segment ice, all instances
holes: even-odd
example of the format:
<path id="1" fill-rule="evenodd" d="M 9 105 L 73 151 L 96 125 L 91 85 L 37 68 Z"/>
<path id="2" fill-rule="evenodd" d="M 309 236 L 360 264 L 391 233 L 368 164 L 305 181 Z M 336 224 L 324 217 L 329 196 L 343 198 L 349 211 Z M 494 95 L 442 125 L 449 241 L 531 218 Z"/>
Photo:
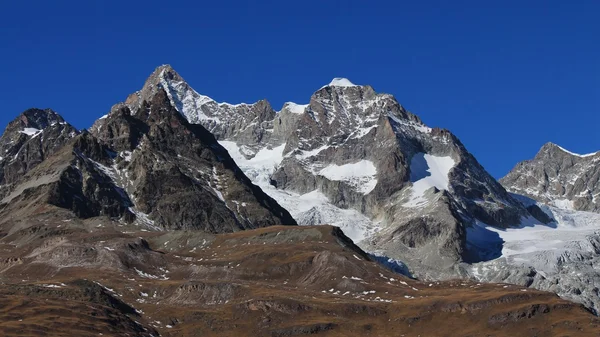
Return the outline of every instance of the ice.
<path id="1" fill-rule="evenodd" d="M 262 185 L 267 184 L 267 186 L 271 175 L 283 159 L 283 152 L 285 148 L 285 144 L 271 149 L 265 148 L 259 150 L 253 158 L 247 159 L 240 151 L 240 149 L 236 143 L 231 141 L 219 141 L 219 144 L 223 146 L 229 153 L 232 158 L 244 173 L 256 184 L 262 187 Z"/>
<path id="2" fill-rule="evenodd" d="M 377 171 L 375 165 L 370 160 L 362 160 L 358 162 L 341 165 L 331 164 L 319 171 L 318 174 L 325 177 L 330 180 L 335 181 L 343 181 L 356 188 L 360 192 L 366 195 L 372 191 L 378 183 L 376 177 Z"/>
<path id="3" fill-rule="evenodd" d="M 574 210 L 573 200 L 563 199 L 556 199 L 558 200 L 554 200 L 550 203 L 555 207 L 567 210 Z"/>
<path id="4" fill-rule="evenodd" d="M 448 190 L 449 179 L 448 176 L 450 170 L 456 165 L 455 160 L 448 156 L 436 156 L 424 153 L 416 153 L 411 160 L 410 173 L 410 180 L 413 184 L 411 188 L 411 199 L 404 205 L 410 207 L 417 207 L 427 202 L 427 200 L 424 195 L 427 190 L 434 187 L 440 190 Z"/>
<path id="5" fill-rule="evenodd" d="M 588 251 L 593 252 L 595 248 L 589 244 L 589 236 L 596 235 L 600 228 L 600 214 L 588 212 L 568 210 L 550 206 L 543 206 L 551 213 L 556 222 L 548 224 L 543 224 L 532 218 L 523 218 L 522 225 L 515 228 L 502 229 L 479 223 L 467 229 L 467 242 L 478 250 L 483 256 L 483 261 L 492 260 L 498 258 L 506 258 L 508 262 L 535 267 L 538 271 L 553 272 L 561 257 L 567 253 L 579 254 Z"/>

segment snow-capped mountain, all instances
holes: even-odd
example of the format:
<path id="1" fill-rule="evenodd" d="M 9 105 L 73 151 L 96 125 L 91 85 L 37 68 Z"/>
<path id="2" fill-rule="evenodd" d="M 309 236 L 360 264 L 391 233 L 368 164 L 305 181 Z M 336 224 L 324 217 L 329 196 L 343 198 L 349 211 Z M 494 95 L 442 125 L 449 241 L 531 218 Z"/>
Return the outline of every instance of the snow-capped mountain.
<path id="1" fill-rule="evenodd" d="M 594 226 L 600 215 L 548 207 L 522 196 L 509 194 L 492 179 L 449 131 L 429 128 L 388 94 L 378 94 L 371 88 L 338 78 L 316 91 L 306 105 L 288 102 L 276 113 L 266 101 L 241 105 L 221 104 L 197 93 L 168 66 L 162 66 L 151 76 L 142 90 L 111 109 L 88 130 L 78 131 L 51 110 L 30 109 L 11 122 L 0 139 L 0 270 L 0 301 L 12 309 L 4 313 L 3 334 L 102 335 L 158 336 L 175 334 L 183 336 L 286 336 L 319 333 L 341 335 L 443 335 L 460 325 L 462 334 L 512 336 L 528 331 L 538 335 L 596 335 L 600 322 L 583 307 L 549 293 L 503 284 L 483 284 L 479 281 L 504 281 L 551 290 L 597 309 L 598 236 Z M 478 279 L 441 281 L 409 279 L 405 264 L 391 257 L 402 258 L 417 275 Z M 370 252 L 360 249 L 348 236 Z"/>
<path id="2" fill-rule="evenodd" d="M 189 122 L 201 124 L 214 134 L 252 181 L 289 210 L 300 224 L 330 223 L 339 226 L 364 248 L 377 253 L 407 261 L 416 273 L 424 275 L 452 269 L 458 261 L 477 259 L 479 253 L 467 244 L 466 229 L 478 221 L 502 228 L 516 226 L 537 216 L 542 223 L 550 220 L 541 212 L 535 212 L 535 206 L 528 210 L 487 173 L 456 137 L 446 130 L 426 127 L 419 118 L 402 107 L 392 95 L 376 93 L 369 85 L 356 85 L 347 79 L 337 78 L 314 93 L 306 104 L 287 103 L 276 113 L 266 101 L 240 105 L 221 104 L 195 91 L 169 66 L 158 67 L 140 91 L 130 96 L 125 104 L 135 111 L 142 99 L 159 88 L 165 88 L 172 103 Z"/>

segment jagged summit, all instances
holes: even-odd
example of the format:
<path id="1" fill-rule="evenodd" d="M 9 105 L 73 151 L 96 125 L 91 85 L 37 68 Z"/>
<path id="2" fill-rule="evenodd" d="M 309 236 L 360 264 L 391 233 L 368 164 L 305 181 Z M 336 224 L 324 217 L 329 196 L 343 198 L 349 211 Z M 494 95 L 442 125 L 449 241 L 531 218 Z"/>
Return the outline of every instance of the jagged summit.
<path id="1" fill-rule="evenodd" d="M 551 204 L 561 208 L 596 212 L 600 211 L 600 152 L 585 154 L 574 153 L 552 142 L 548 142 L 543 146 L 533 159 L 520 162 L 504 177 L 500 181 L 509 191 L 523 195 L 541 202 Z"/>
<path id="2" fill-rule="evenodd" d="M 12 131 L 19 131 L 30 135 L 47 127 L 57 123 L 64 123 L 64 119 L 57 113 L 51 109 L 44 109 L 32 108 L 25 111 L 7 125 L 5 133 Z"/>

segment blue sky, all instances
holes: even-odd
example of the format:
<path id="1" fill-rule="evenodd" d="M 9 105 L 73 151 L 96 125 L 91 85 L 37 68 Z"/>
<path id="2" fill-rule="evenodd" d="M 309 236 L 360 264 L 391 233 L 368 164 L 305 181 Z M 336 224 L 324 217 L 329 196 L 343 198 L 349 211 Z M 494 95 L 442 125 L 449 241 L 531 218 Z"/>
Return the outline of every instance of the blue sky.
<path id="1" fill-rule="evenodd" d="M 600 1 L 327 1 L 269 1 L 253 2 L 231 1 L 58 1 L 3 1 L 0 5 L 0 53 L 4 67 L 0 83 L 1 125 L 5 125 L 28 107 L 53 108 L 78 128 L 87 127 L 130 93 L 138 89 L 156 66 L 169 62 L 197 91 L 221 101 L 249 103 L 266 97 L 278 110 L 286 100 L 305 104 L 314 91 L 335 77 L 346 77 L 357 84 L 371 84 L 376 91 L 394 94 L 400 103 L 423 119 L 427 125 L 446 128 L 454 132 L 492 175 L 500 178 L 519 161 L 531 158 L 545 142 L 552 141 L 574 152 L 586 153 L 600 150 L 600 19 Z"/>

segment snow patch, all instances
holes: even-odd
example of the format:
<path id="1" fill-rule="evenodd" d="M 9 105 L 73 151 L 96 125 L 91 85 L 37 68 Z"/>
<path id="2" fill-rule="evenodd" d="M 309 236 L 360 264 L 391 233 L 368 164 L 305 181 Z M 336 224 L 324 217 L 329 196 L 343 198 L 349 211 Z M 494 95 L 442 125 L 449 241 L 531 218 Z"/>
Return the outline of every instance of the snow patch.
<path id="1" fill-rule="evenodd" d="M 343 181 L 352 186 L 365 195 L 371 192 L 377 184 L 377 180 L 375 176 L 377 172 L 375 165 L 370 160 L 362 160 L 356 163 L 346 164 L 339 166 L 335 164 L 331 164 L 319 171 L 318 174 L 332 181 Z"/>
<path id="2" fill-rule="evenodd" d="M 570 210 L 574 210 L 573 200 L 563 199 L 558 199 L 550 202 L 551 205 L 561 209 Z"/>
<path id="3" fill-rule="evenodd" d="M 322 87 L 321 89 L 327 87 L 333 86 L 338 87 L 353 87 L 358 85 L 353 84 L 351 81 L 346 78 L 334 78 L 329 84 Z"/>
<path id="4" fill-rule="evenodd" d="M 271 149 L 265 148 L 259 150 L 253 158 L 248 159 L 241 153 L 240 149 L 236 143 L 231 141 L 219 141 L 219 144 L 227 150 L 232 158 L 244 173 L 256 184 L 260 185 L 264 183 L 268 184 L 271 175 L 283 159 L 283 152 L 285 148 L 285 144 Z"/>
<path id="5" fill-rule="evenodd" d="M 19 132 L 25 134 L 29 136 L 33 136 L 42 131 L 36 128 L 26 128 L 22 130 Z"/>
<path id="6" fill-rule="evenodd" d="M 303 114 L 305 110 L 308 106 L 308 104 L 306 104 L 302 105 L 291 102 L 286 102 L 284 105 L 283 109 L 286 109 L 291 112 L 295 114 Z"/>
<path id="7" fill-rule="evenodd" d="M 372 235 L 379 230 L 379 223 L 375 223 L 357 210 L 349 209 L 342 209 L 332 204 L 325 195 L 317 190 L 302 195 L 295 192 L 280 190 L 270 184 L 270 177 L 283 159 L 284 144 L 278 147 L 270 149 L 261 149 L 253 158 L 248 159 L 240 152 L 240 148 L 236 143 L 229 141 L 218 141 L 226 150 L 245 174 L 267 194 L 273 198 L 294 217 L 300 225 L 328 224 L 340 227 L 347 236 L 357 243 Z M 315 155 L 329 146 L 325 146 L 309 153 L 303 153 L 306 157 Z"/>
<path id="8" fill-rule="evenodd" d="M 417 207 L 422 205 L 428 201 L 424 195 L 426 191 L 433 187 L 439 190 L 448 190 L 449 186 L 449 180 L 448 175 L 450 171 L 456 164 L 453 158 L 447 156 L 436 156 L 423 153 L 416 153 L 411 160 L 410 173 L 410 180 L 413 184 L 411 188 L 411 199 L 404 205 L 410 207 Z"/>

